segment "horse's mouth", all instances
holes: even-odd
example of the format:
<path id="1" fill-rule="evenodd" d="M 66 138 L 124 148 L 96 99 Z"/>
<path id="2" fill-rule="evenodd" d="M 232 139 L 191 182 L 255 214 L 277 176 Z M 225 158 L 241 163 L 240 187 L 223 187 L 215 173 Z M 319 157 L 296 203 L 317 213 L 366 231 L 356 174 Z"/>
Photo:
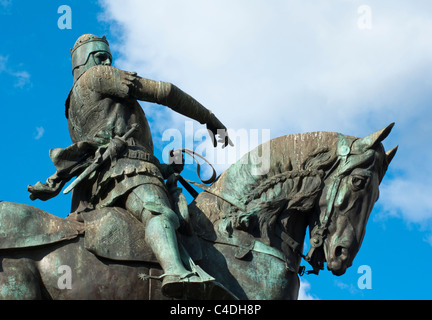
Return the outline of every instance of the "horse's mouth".
<path id="1" fill-rule="evenodd" d="M 349 266 L 347 266 L 343 264 L 338 261 L 333 261 L 329 263 L 327 263 L 327 269 L 333 273 L 333 275 L 339 276 L 343 275 L 348 267 Z"/>
<path id="2" fill-rule="evenodd" d="M 348 267 L 352 266 L 352 262 L 350 258 L 349 250 L 346 248 L 342 246 L 338 246 L 335 248 L 330 248 L 330 254 L 327 255 L 327 269 L 337 276 L 343 275 L 346 271 Z"/>

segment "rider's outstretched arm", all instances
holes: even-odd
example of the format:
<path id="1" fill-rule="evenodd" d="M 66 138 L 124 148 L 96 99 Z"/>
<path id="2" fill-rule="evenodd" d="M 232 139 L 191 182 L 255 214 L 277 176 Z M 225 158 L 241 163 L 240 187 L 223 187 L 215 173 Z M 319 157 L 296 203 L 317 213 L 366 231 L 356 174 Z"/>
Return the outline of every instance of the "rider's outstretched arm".
<path id="1" fill-rule="evenodd" d="M 154 102 L 168 107 L 180 114 L 186 116 L 199 122 L 207 125 L 207 129 L 213 133 L 213 140 L 215 147 L 217 143 L 215 136 L 220 133 L 223 145 L 225 146 L 232 144 L 226 132 L 227 128 L 222 123 L 214 114 L 195 99 L 171 83 L 153 80 L 137 77 L 137 78 L 132 89 L 133 95 L 139 100 Z"/>
<path id="2" fill-rule="evenodd" d="M 123 99 L 130 98 L 160 104 L 166 106 L 179 113 L 206 125 L 208 130 L 213 133 L 213 141 L 215 146 L 217 145 L 216 136 L 218 133 L 224 145 L 232 144 L 226 132 L 226 128 L 214 114 L 195 99 L 174 85 L 168 82 L 156 81 L 140 77 L 136 73 L 124 71 L 111 66 L 99 65 L 91 68 L 84 73 L 80 80 L 82 82 L 91 82 L 86 86 L 103 95 L 107 95 L 116 96 Z"/>

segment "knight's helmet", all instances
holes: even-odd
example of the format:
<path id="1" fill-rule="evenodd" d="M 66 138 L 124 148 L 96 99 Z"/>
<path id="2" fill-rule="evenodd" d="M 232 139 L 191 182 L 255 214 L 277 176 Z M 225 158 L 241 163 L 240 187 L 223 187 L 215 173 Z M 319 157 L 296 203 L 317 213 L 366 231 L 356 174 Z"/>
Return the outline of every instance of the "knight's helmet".
<path id="1" fill-rule="evenodd" d="M 106 52 L 112 61 L 108 40 L 107 42 L 105 35 L 101 38 L 91 34 L 84 34 L 78 38 L 74 45 L 73 49 L 71 49 L 72 67 L 72 73 L 74 76 L 74 82 L 88 69 L 96 64 L 92 55 L 98 52 Z"/>

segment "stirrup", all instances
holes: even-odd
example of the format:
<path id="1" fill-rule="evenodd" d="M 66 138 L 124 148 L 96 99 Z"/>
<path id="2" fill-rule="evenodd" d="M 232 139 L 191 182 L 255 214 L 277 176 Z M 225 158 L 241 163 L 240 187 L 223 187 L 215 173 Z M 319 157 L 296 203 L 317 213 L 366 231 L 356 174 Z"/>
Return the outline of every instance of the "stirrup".
<path id="1" fill-rule="evenodd" d="M 180 299 L 205 300 L 221 299 L 224 300 L 239 300 L 236 296 L 217 281 L 209 279 L 205 280 L 198 276 L 189 277 L 187 277 L 182 280 L 176 281 L 178 279 L 172 279 L 174 281 L 169 282 L 171 279 L 165 278 L 162 287 L 162 293 L 166 296 L 171 298 Z"/>
<path id="2" fill-rule="evenodd" d="M 170 298 L 185 299 L 195 299 L 193 300 L 206 299 L 239 300 L 236 296 L 213 278 L 209 277 L 202 278 L 198 273 L 191 272 L 180 276 L 180 275 L 169 274 L 165 273 L 159 276 L 153 276 L 142 273 L 137 276 L 142 280 L 154 279 L 158 281 L 168 279 L 165 277 L 173 277 L 174 282 L 162 283 L 162 293 Z M 188 281 L 189 277 L 193 277 L 195 281 Z M 205 292 L 209 290 L 211 292 Z"/>
<path id="3" fill-rule="evenodd" d="M 198 274 L 194 272 L 190 272 L 183 275 L 171 274 L 164 273 L 164 274 L 158 276 L 154 276 L 143 273 L 141 273 L 138 275 L 139 279 L 144 280 L 152 279 L 157 280 L 163 280 L 164 277 L 168 276 L 177 277 L 181 280 L 194 275 L 199 276 Z"/>
<path id="4" fill-rule="evenodd" d="M 208 284 L 215 280 L 205 280 L 195 273 L 192 272 L 184 275 L 166 275 L 162 282 L 162 293 L 167 296 L 171 298 L 186 299 L 200 299 L 203 295 Z"/>

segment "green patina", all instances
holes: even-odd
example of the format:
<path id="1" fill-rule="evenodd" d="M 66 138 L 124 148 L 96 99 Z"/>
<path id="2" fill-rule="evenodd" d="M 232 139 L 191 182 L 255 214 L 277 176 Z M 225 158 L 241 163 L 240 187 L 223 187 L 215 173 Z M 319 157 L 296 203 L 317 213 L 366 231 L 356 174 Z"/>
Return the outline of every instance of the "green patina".
<path id="1" fill-rule="evenodd" d="M 111 66 L 112 56 L 106 39 L 87 34 L 80 37 L 71 51 L 74 81 L 66 103 L 66 115 L 73 144 L 66 148 L 50 150 L 50 156 L 57 170 L 44 184 L 39 182 L 29 188 L 31 200 L 47 200 L 57 196 L 68 182 L 76 176 L 76 182 L 67 189 L 73 190 L 71 213 L 67 219 L 60 219 L 34 207 L 6 202 L 0 202 L 0 250 L 30 248 L 21 255 L 30 255 L 31 272 L 17 264 L 0 273 L 0 296 L 7 298 L 22 298 L 32 295 L 31 285 L 40 289 L 40 279 L 46 275 L 34 276 L 34 271 L 56 275 L 60 266 L 69 263 L 79 272 L 78 285 L 67 292 L 45 286 L 53 298 L 84 297 L 135 297 L 141 292 L 155 287 L 154 281 L 158 281 L 159 297 L 190 298 L 293 299 L 298 293 L 297 273 L 303 256 L 312 266 L 316 274 L 327 260 L 329 270 L 338 275 L 343 273 L 359 249 L 367 220 L 378 194 L 378 187 L 397 148 L 385 153 L 381 142 L 389 134 L 393 124 L 364 138 L 356 138 L 336 133 L 320 132 L 289 135 L 270 140 L 251 151 L 222 174 L 189 205 L 176 183 L 185 164 L 181 152 L 170 153 L 170 163 L 163 164 L 154 156 L 153 141 L 148 122 L 139 100 L 163 105 L 206 126 L 216 148 L 219 141 L 225 147 L 232 144 L 222 123 L 214 114 L 189 95 L 170 83 L 142 78 L 135 73 L 121 70 Z M 311 229 L 311 247 L 306 257 L 302 253 L 307 226 Z M 120 288 L 112 287 L 117 278 Z M 6 262 L 17 263 L 18 259 L 12 258 Z M 140 270 L 140 281 L 136 270 Z"/>

